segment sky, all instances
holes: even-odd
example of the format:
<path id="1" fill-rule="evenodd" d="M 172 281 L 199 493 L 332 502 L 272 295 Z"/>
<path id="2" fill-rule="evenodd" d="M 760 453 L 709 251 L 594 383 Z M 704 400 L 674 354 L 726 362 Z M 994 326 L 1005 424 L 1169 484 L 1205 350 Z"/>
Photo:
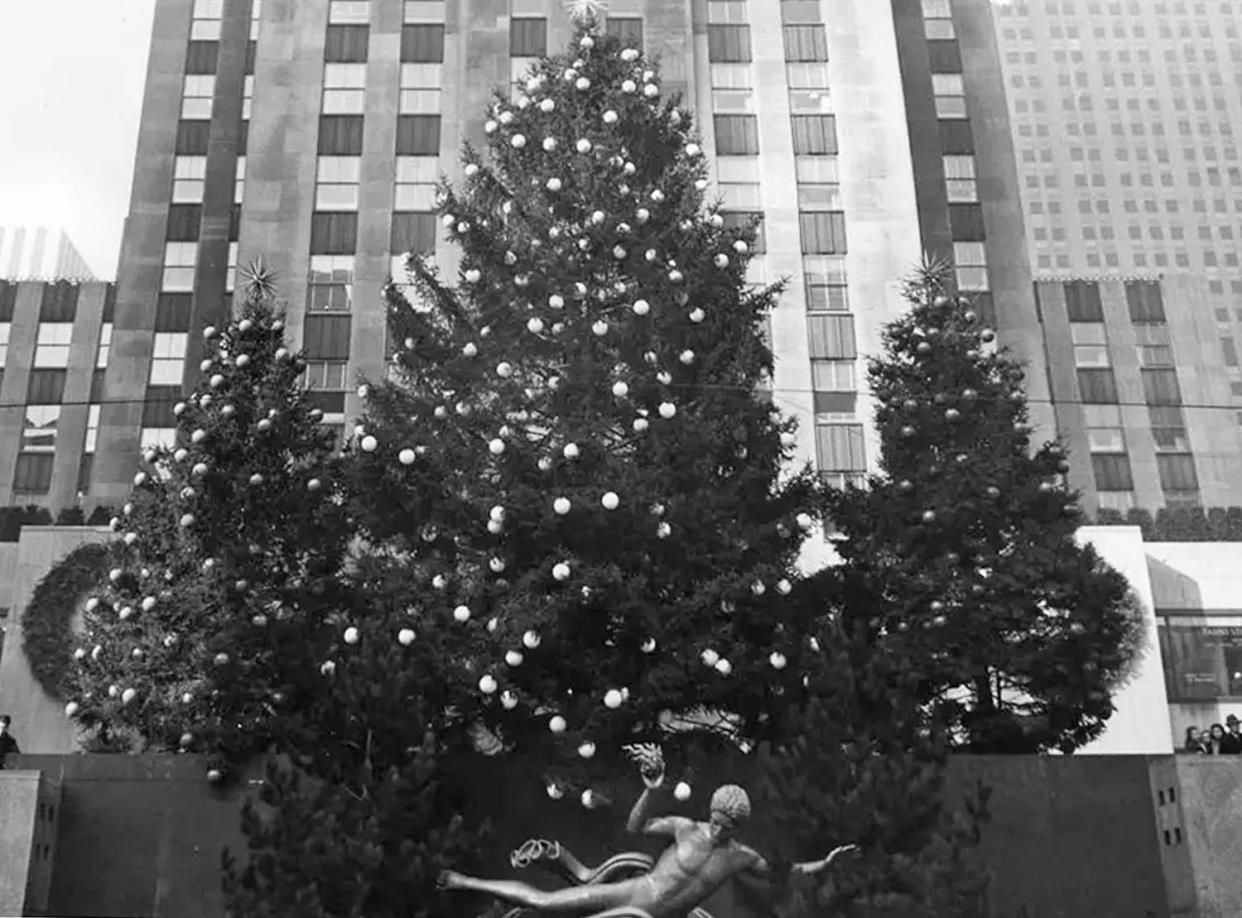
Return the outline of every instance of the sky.
<path id="1" fill-rule="evenodd" d="M 0 0 L 0 35 L 7 37 L 0 58 L 0 225 L 47 225 L 64 228 L 98 278 L 113 280 L 129 201 L 148 49 L 156 0 Z"/>

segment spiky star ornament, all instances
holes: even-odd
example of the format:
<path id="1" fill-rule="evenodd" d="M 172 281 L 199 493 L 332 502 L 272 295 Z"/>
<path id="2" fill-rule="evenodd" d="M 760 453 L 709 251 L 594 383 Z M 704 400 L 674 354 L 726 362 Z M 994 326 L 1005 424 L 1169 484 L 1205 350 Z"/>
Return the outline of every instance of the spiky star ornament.
<path id="1" fill-rule="evenodd" d="M 597 22 L 606 9 L 606 0 L 566 0 L 565 5 L 571 19 L 578 25 L 589 26 Z"/>

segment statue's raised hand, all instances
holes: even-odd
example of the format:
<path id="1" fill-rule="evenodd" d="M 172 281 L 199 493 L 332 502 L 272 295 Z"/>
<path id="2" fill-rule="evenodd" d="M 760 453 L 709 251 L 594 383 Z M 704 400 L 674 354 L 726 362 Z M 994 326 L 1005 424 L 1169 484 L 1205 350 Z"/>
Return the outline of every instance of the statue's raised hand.
<path id="1" fill-rule="evenodd" d="M 628 756 L 638 764 L 643 782 L 647 788 L 652 789 L 660 787 L 663 783 L 665 771 L 665 763 L 661 748 L 657 744 L 633 744 L 623 747 Z"/>

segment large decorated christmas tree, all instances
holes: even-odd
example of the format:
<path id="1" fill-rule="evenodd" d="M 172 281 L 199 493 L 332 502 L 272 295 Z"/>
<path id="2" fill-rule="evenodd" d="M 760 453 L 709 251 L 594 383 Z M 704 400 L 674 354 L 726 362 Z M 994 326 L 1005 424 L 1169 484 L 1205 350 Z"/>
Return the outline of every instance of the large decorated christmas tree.
<path id="1" fill-rule="evenodd" d="M 797 560 L 818 503 L 816 479 L 808 472 L 789 472 L 793 426 L 760 393 L 773 362 L 761 330 L 780 289 L 747 283 L 755 229 L 729 227 L 716 206 L 705 201 L 707 163 L 687 113 L 665 95 L 653 63 L 639 51 L 591 29 L 588 14 L 568 54 L 541 60 L 519 85 L 515 99 L 497 93 L 486 123 L 487 150 L 465 149 L 462 185 L 442 187 L 438 211 L 449 240 L 462 249 L 460 269 L 452 283 L 415 258 L 408 291 L 389 290 L 389 321 L 395 377 L 367 386 L 366 411 L 354 440 L 350 508 L 373 550 L 399 559 L 409 606 L 403 620 L 366 640 L 398 641 L 402 630 L 436 632 L 454 652 L 445 673 L 457 722 L 491 744 L 546 760 L 549 795 L 573 794 L 591 807 L 605 799 L 626 742 L 663 740 L 676 770 L 698 754 L 780 733 L 785 710 L 802 692 L 807 623 L 824 610 L 802 589 Z M 364 652 L 349 644 L 367 625 L 355 621 L 337 643 L 340 658 Z"/>
<path id="2" fill-rule="evenodd" d="M 339 577 L 350 538 L 344 508 L 330 475 L 335 443 L 301 383 L 304 362 L 283 343 L 283 321 L 272 305 L 271 275 L 259 264 L 251 274 L 248 301 L 226 329 L 206 328 L 209 355 L 202 363 L 203 378 L 190 397 L 176 404 L 176 444 L 147 449 L 130 498 L 111 526 L 121 535 L 111 550 L 110 570 L 87 601 L 84 632 L 78 636 L 68 677 L 66 712 L 85 728 L 97 746 L 133 750 L 206 752 L 215 756 L 212 777 L 270 743 L 315 684 L 316 636 L 336 616 L 349 593 Z"/>
<path id="3" fill-rule="evenodd" d="M 1142 649 L 1143 624 L 1124 577 L 1075 539 L 1084 518 L 1064 478 L 1068 468 L 1063 447 L 1052 441 L 1033 449 L 1022 367 L 995 344 L 995 333 L 969 300 L 948 295 L 945 267 L 931 263 L 908 284 L 909 313 L 885 329 L 885 354 L 872 361 L 868 378 L 879 405 L 876 417 L 881 439 L 881 472 L 863 488 L 831 494 L 830 515 L 841 535 L 842 579 L 849 597 L 844 610 L 918 673 L 920 701 L 939 710 L 957 745 L 978 752 L 1072 751 L 1099 735 L 1113 710 L 1111 696 Z"/>

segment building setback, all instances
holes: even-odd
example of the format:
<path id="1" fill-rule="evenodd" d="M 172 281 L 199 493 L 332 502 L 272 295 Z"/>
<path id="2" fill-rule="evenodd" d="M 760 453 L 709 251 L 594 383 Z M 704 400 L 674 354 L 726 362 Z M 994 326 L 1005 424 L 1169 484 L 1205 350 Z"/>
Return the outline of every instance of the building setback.
<path id="1" fill-rule="evenodd" d="M 0 278 L 11 281 L 72 279 L 80 281 L 94 280 L 95 276 L 70 238 L 61 230 L 44 227 L 0 226 Z"/>
<path id="2" fill-rule="evenodd" d="M 997 7 L 995 25 L 1020 171 L 1020 192 L 1043 316 L 1057 423 L 1075 447 L 1073 480 L 1096 506 L 1123 511 L 1134 507 L 1242 505 L 1242 379 L 1236 340 L 1242 321 L 1242 172 L 1236 126 L 1242 122 L 1242 8 L 1232 2 L 1136 1 L 1016 2 Z"/>
<path id="3" fill-rule="evenodd" d="M 433 214 L 434 183 L 441 173 L 455 179 L 462 142 L 481 144 L 491 90 L 523 74 L 534 57 L 566 47 L 573 27 L 559 0 L 158 0 L 132 199 L 122 250 L 108 390 L 91 496 L 117 503 L 128 491 L 142 445 L 172 438 L 172 402 L 198 379 L 202 327 L 222 321 L 233 303 L 236 269 L 261 256 L 277 270 L 291 335 L 309 359 L 308 380 L 330 424 L 341 426 L 358 411 L 357 377 L 383 374 L 386 342 L 382 288 L 410 249 L 434 254 L 444 272 L 455 273 L 456 257 Z M 737 221 L 761 212 L 764 221 L 755 281 L 789 278 L 789 289 L 768 324 L 777 362 L 772 397 L 802 420 L 798 451 L 837 483 L 859 478 L 877 456 L 861 356 L 879 350 L 881 327 L 904 309 L 898 285 L 927 248 L 957 259 L 960 283 L 994 310 L 1002 337 L 1031 362 L 1037 401 L 1046 378 L 1019 211 L 1010 192 L 1015 174 L 988 0 L 927 1 L 815 0 L 611 0 L 604 28 L 663 60 L 663 90 L 681 93 L 694 111 L 725 210 Z"/>

